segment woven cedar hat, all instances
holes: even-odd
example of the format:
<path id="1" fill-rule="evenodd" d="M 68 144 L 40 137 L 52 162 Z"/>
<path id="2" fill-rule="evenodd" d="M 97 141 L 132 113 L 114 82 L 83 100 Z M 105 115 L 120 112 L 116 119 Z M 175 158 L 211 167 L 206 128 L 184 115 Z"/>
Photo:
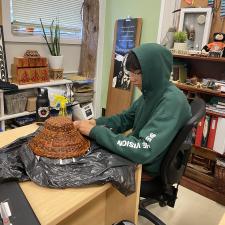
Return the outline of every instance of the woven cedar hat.
<path id="1" fill-rule="evenodd" d="M 43 130 L 28 142 L 28 145 L 31 149 L 36 155 L 41 156 L 52 158 L 61 158 L 61 159 L 74 157 L 78 157 L 84 155 L 90 147 L 90 142 L 80 134 L 80 133 L 74 126 L 72 122 L 69 118 L 65 117 L 51 117 L 45 121 Z"/>

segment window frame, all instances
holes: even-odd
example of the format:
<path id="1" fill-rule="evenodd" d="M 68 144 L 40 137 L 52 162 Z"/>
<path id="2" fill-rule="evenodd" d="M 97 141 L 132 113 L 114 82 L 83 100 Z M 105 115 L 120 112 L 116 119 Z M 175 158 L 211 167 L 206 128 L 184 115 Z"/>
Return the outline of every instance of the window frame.
<path id="1" fill-rule="evenodd" d="M 5 42 L 13 42 L 32 43 L 46 43 L 44 39 L 41 35 L 35 34 L 36 35 L 31 35 L 21 36 L 13 34 L 11 30 L 11 24 L 10 5 L 10 1 L 8 0 L 1 0 L 2 2 L 2 11 L 2 21 L 3 25 L 4 35 Z M 77 39 L 69 37 L 68 38 L 64 37 L 61 37 L 61 44 L 64 44 L 81 45 L 82 41 L 81 39 Z"/>

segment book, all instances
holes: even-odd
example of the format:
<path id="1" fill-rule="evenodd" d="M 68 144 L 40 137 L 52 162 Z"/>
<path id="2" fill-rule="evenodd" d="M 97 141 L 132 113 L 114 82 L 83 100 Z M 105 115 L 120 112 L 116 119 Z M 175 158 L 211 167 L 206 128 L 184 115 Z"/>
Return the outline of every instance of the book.
<path id="1" fill-rule="evenodd" d="M 225 118 L 219 117 L 218 120 L 216 131 L 214 144 L 213 146 L 213 150 L 221 154 L 224 154 L 225 150 L 225 131 L 224 133 L 225 129 Z"/>
<path id="2" fill-rule="evenodd" d="M 206 147 L 207 145 L 207 141 L 209 132 L 210 124 L 211 117 L 208 115 L 206 115 L 205 118 L 203 127 L 202 136 L 201 145 L 202 147 Z"/>
<path id="3" fill-rule="evenodd" d="M 215 138 L 216 131 L 218 119 L 218 117 L 212 117 L 211 120 L 210 125 L 209 136 L 208 134 L 207 148 L 213 149 L 214 142 Z"/>
<path id="4" fill-rule="evenodd" d="M 203 129 L 205 118 L 204 116 L 199 123 L 198 122 L 196 133 L 195 142 L 195 146 L 196 146 L 200 147 L 201 145 L 202 137 L 203 133 Z"/>

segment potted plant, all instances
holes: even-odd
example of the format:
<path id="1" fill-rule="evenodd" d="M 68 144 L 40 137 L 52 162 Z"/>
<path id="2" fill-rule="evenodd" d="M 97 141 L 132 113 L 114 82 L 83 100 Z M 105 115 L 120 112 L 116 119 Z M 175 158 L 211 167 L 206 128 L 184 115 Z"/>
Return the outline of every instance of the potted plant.
<path id="1" fill-rule="evenodd" d="M 187 48 L 186 39 L 187 41 L 187 33 L 184 31 L 177 31 L 179 32 L 175 32 L 174 35 L 174 49 L 179 50 L 186 50 Z"/>
<path id="2" fill-rule="evenodd" d="M 50 34 L 51 35 L 47 36 L 46 31 L 46 29 L 43 24 L 41 18 L 40 20 L 43 33 L 43 36 L 45 40 L 51 55 L 49 56 L 49 60 L 50 68 L 53 69 L 62 69 L 63 60 L 63 56 L 60 53 L 60 29 L 58 19 L 55 23 L 55 20 L 52 20 L 52 22 L 49 28 L 49 32 Z"/>

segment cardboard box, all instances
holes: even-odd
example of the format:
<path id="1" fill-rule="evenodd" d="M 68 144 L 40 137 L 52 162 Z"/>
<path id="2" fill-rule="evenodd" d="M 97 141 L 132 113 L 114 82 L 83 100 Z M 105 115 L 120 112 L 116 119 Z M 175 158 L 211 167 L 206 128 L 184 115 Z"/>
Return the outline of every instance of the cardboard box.
<path id="1" fill-rule="evenodd" d="M 36 99 L 38 98 L 34 97 L 28 97 L 27 102 L 26 109 L 28 112 L 32 112 L 36 110 Z"/>

